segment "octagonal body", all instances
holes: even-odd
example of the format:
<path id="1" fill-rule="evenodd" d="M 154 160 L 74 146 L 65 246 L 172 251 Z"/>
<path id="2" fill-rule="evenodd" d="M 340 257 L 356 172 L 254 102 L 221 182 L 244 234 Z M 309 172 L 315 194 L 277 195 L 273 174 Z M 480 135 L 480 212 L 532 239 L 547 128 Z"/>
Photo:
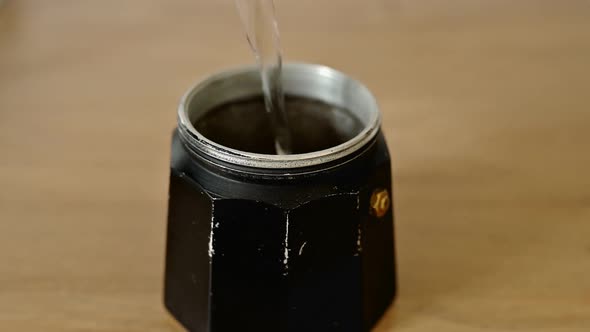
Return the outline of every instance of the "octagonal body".
<path id="1" fill-rule="evenodd" d="M 172 145 L 165 283 L 165 305 L 174 317 L 190 331 L 202 332 L 251 331 L 287 332 L 342 331 L 358 332 L 370 330 L 394 298 L 396 289 L 392 206 L 381 218 L 371 213 L 370 198 L 375 189 L 384 189 L 391 193 L 391 178 L 390 161 L 384 138 L 379 134 L 373 143 L 345 164 L 293 177 L 269 177 L 247 176 L 212 165 L 189 153 L 175 134 Z"/>

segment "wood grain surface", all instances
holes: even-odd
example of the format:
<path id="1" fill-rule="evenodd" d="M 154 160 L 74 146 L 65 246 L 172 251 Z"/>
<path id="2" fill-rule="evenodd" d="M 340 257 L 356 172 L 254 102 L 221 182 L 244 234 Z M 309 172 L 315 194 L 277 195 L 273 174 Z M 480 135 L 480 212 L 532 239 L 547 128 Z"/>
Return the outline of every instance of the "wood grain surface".
<path id="1" fill-rule="evenodd" d="M 379 332 L 547 331 L 590 331 L 590 1 L 425 0 L 302 0 L 277 2 L 286 57 L 292 61 L 318 62 L 338 68 L 365 82 L 377 94 L 383 114 L 385 132 L 394 162 L 396 223 L 401 295 L 375 330 Z M 231 0 L 6 0 L 0 7 L 0 331 L 181 331 L 165 312 L 161 301 L 170 133 L 175 125 L 175 107 L 180 96 L 194 81 L 223 68 L 253 62 Z"/>

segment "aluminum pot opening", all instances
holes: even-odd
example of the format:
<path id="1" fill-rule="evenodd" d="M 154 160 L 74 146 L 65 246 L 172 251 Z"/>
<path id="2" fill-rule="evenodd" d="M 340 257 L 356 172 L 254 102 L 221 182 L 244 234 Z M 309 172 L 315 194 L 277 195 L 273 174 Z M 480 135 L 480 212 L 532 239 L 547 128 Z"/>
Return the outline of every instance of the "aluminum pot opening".
<path id="1" fill-rule="evenodd" d="M 261 84 L 258 69 L 254 66 L 225 71 L 212 76 L 196 85 L 183 97 L 178 112 L 181 137 L 187 146 L 194 151 L 228 163 L 257 168 L 287 168 L 292 169 L 324 164 L 343 158 L 355 152 L 373 140 L 379 130 L 380 117 L 375 98 L 365 86 L 341 72 L 325 66 L 308 64 L 286 64 L 283 68 L 283 86 L 286 96 L 286 105 L 293 144 L 293 155 L 275 155 L 273 131 L 261 95 Z"/>

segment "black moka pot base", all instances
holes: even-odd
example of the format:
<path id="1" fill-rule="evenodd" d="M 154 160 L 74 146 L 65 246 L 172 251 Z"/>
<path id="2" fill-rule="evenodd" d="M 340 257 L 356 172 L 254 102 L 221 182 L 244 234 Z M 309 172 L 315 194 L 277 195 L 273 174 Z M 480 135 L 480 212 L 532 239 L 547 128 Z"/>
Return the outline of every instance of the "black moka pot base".
<path id="1" fill-rule="evenodd" d="M 390 160 L 382 133 L 377 129 L 376 134 L 355 151 L 333 161 L 310 166 L 304 169 L 283 169 L 260 173 L 256 167 L 246 166 L 238 167 L 191 148 L 179 129 L 173 136 L 170 185 L 164 297 L 167 309 L 187 330 L 197 332 L 258 331 L 262 332 L 369 331 L 388 308 L 396 293 L 394 245 Z"/>

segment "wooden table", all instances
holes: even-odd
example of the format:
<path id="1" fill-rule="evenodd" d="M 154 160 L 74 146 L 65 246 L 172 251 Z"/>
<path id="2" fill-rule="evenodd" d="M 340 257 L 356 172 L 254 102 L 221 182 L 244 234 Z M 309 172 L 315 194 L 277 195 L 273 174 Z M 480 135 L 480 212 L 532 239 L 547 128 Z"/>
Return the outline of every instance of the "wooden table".
<path id="1" fill-rule="evenodd" d="M 401 296 L 377 328 L 379 332 L 445 331 L 590 331 L 590 1 L 409 0 L 300 0 L 277 2 L 287 59 L 328 64 L 363 80 L 378 96 L 384 117 L 384 126 L 394 161 L 396 221 Z M 181 94 L 197 79 L 228 66 L 253 62 L 231 1 L 165 0 L 42 1 L 6 0 L 0 9 L 0 331 L 179 331 L 161 305 L 170 133 L 175 124 L 175 106 Z"/>

